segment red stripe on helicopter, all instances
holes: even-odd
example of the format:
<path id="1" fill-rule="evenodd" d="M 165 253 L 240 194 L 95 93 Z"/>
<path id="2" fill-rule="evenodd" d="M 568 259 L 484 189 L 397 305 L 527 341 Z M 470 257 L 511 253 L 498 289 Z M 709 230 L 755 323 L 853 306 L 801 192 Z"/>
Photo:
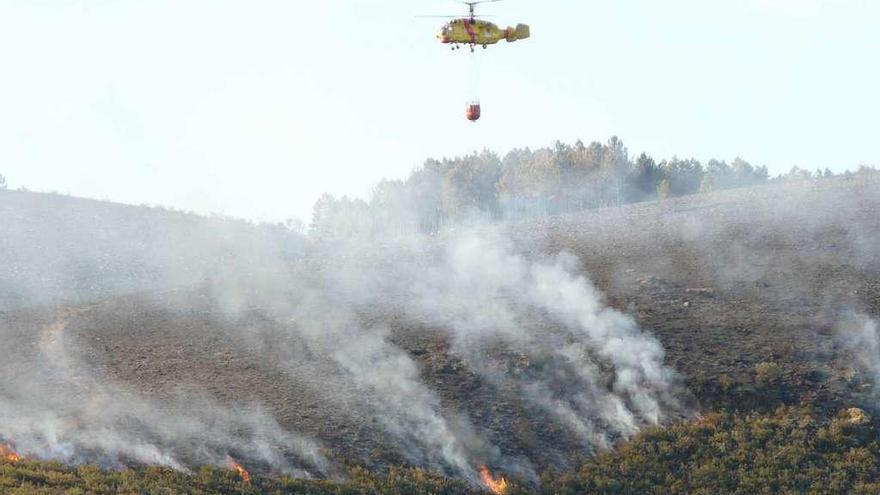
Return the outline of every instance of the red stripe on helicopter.
<path id="1" fill-rule="evenodd" d="M 466 30 L 471 39 L 471 43 L 476 43 L 476 34 L 471 23 L 468 19 L 464 19 L 463 22 Z"/>

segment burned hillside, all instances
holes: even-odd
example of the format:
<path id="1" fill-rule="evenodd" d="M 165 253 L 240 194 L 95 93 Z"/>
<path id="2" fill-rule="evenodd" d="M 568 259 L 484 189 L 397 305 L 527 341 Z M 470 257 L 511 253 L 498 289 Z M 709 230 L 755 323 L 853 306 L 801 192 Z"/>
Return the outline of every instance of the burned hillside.
<path id="1" fill-rule="evenodd" d="M 363 244 L 313 244 L 293 259 L 246 257 L 203 271 L 209 275 L 174 286 L 112 291 L 85 302 L 58 300 L 55 305 L 7 310 L 0 325 L 4 337 L 3 432 L 25 456 L 110 465 L 155 464 L 181 467 L 207 464 L 223 466 L 231 455 L 259 473 L 287 472 L 296 476 L 340 477 L 349 463 L 380 470 L 397 465 L 422 466 L 478 485 L 483 464 L 534 487 L 544 469 L 574 469 L 582 457 L 606 452 L 644 429 L 693 422 L 711 412 L 769 413 L 783 404 L 811 408 L 828 421 L 846 407 L 876 408 L 871 323 L 880 314 L 878 182 L 836 178 L 741 189 L 441 233 L 413 240 Z M 24 413 L 41 412 L 24 422 Z"/>

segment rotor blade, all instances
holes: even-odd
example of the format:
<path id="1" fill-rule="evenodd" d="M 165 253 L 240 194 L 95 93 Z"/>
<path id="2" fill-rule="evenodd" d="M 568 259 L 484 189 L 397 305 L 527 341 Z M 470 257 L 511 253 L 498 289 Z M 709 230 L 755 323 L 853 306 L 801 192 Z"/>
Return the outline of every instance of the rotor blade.
<path id="1" fill-rule="evenodd" d="M 472 16 L 467 15 L 419 15 L 415 18 L 457 18 L 466 19 L 471 17 Z M 498 17 L 494 15 L 474 15 L 472 17 L 477 18 L 492 17 Z"/>
<path id="2" fill-rule="evenodd" d="M 465 1 L 461 1 L 463 4 L 471 6 L 486 3 L 492 3 L 497 2 L 503 0 L 480 0 L 476 1 L 470 2 Z"/>

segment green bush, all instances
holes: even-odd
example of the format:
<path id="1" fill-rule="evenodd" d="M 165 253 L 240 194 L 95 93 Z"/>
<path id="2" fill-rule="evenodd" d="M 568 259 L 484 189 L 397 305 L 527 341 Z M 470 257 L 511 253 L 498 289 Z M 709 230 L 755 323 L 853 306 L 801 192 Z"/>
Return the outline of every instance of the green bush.
<path id="1" fill-rule="evenodd" d="M 779 365 L 773 362 L 761 362 L 755 366 L 756 382 L 762 385 L 769 385 L 778 382 L 782 376 L 782 371 Z"/>
<path id="2" fill-rule="evenodd" d="M 700 421 L 647 430 L 616 449 L 587 461 L 575 472 L 546 474 L 543 478 L 542 492 L 557 494 L 596 493 L 600 494 L 657 493 L 708 494 L 731 493 L 747 494 L 762 493 L 880 493 L 880 450 L 875 431 L 867 416 L 849 409 L 829 421 L 819 421 L 807 407 L 783 407 L 770 414 L 751 414 L 743 415 L 717 414 L 704 416 Z"/>
<path id="3" fill-rule="evenodd" d="M 835 493 L 880 494 L 880 447 L 873 419 L 859 408 L 844 409 L 834 417 L 824 419 L 807 406 L 782 407 L 770 413 L 714 413 L 702 415 L 698 420 L 647 429 L 614 449 L 582 460 L 578 468 L 563 472 L 547 471 L 541 478 L 540 487 L 511 487 L 508 495 L 525 493 L 570 494 L 688 494 Z M 204 467 L 189 474 L 155 466 L 113 472 L 92 466 L 69 467 L 56 463 L 25 460 L 17 463 L 0 462 L 0 493 L 16 495 L 51 494 L 237 494 L 365 495 L 370 494 L 472 494 L 484 492 L 461 481 L 450 479 L 424 469 L 392 468 L 382 474 L 355 467 L 349 470 L 346 482 L 255 476 L 249 485 L 228 468 Z"/>
<path id="4" fill-rule="evenodd" d="M 70 495 L 79 494 L 143 494 L 168 495 L 185 493 L 198 495 L 253 494 L 344 495 L 389 494 L 407 495 L 438 494 L 465 495 L 481 492 L 461 481 L 451 479 L 420 469 L 394 468 L 383 474 L 370 472 L 361 468 L 351 468 L 346 482 L 297 479 L 285 476 L 277 477 L 254 476 L 252 483 L 245 483 L 238 474 L 226 469 L 205 466 L 188 474 L 161 467 L 148 467 L 118 471 L 105 470 L 92 466 L 69 467 L 55 463 L 26 460 L 18 463 L 0 462 L 0 493 L 13 495 L 60 494 Z"/>

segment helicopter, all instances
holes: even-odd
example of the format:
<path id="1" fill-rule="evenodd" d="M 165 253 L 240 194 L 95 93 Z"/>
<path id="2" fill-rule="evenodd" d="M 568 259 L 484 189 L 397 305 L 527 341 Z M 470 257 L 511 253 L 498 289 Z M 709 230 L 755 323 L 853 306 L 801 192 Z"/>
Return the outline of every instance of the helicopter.
<path id="1" fill-rule="evenodd" d="M 497 2 L 502 0 L 477 0 L 459 2 L 468 6 L 470 14 L 466 17 L 456 16 L 419 16 L 423 17 L 434 17 L 455 18 L 443 26 L 436 37 L 441 43 L 451 45 L 452 50 L 458 50 L 464 45 L 469 45 L 473 58 L 476 62 L 474 54 L 476 45 L 480 45 L 485 49 L 491 44 L 495 44 L 503 40 L 510 42 L 530 38 L 530 29 L 528 25 L 522 24 L 504 29 L 500 28 L 494 23 L 476 19 L 481 16 L 475 15 L 475 7 L 480 4 Z M 479 99 L 474 99 L 466 103 L 465 115 L 468 121 L 475 122 L 480 119 L 482 111 Z"/>
<path id="2" fill-rule="evenodd" d="M 500 28 L 495 23 L 476 19 L 481 16 L 475 14 L 475 6 L 484 3 L 493 3 L 501 0 L 482 0 L 469 2 L 461 2 L 469 7 L 469 17 L 453 16 L 427 16 L 431 17 L 450 17 L 455 18 L 443 26 L 436 36 L 442 44 L 450 44 L 453 50 L 460 49 L 462 45 L 469 45 L 472 53 L 479 44 L 485 49 L 490 45 L 495 44 L 503 40 L 510 42 L 530 38 L 530 27 L 525 24 L 519 24 L 515 27 Z"/>

